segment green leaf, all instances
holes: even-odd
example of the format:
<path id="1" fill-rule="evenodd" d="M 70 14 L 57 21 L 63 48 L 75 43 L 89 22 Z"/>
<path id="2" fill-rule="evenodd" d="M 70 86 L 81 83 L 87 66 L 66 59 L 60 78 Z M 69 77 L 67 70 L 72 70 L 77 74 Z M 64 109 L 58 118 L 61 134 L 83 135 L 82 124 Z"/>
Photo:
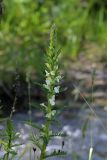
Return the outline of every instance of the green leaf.
<path id="1" fill-rule="evenodd" d="M 63 133 L 60 132 L 56 133 L 51 133 L 53 134 L 49 136 L 53 137 L 57 136 L 61 137 L 63 137 L 67 136 Z"/>
<path id="2" fill-rule="evenodd" d="M 16 154 L 18 153 L 13 150 L 9 151 L 9 153 L 13 155 L 18 155 Z"/>
<path id="3" fill-rule="evenodd" d="M 25 143 L 21 144 L 15 144 L 11 146 L 13 147 L 20 146 L 24 144 Z"/>
<path id="4" fill-rule="evenodd" d="M 87 119 L 84 124 L 82 128 L 82 137 L 85 138 L 87 129 L 88 127 L 88 119 Z"/>
<path id="5" fill-rule="evenodd" d="M 66 152 L 61 150 L 55 151 L 57 150 L 54 151 L 50 154 L 45 156 L 45 158 L 47 158 L 57 156 L 65 156 L 66 154 Z"/>
<path id="6" fill-rule="evenodd" d="M 43 131 L 42 127 L 39 126 L 39 125 L 29 121 L 27 121 L 26 124 L 30 125 L 32 127 L 37 129 L 41 131 Z"/>
<path id="7" fill-rule="evenodd" d="M 6 141 L 0 140 L 0 144 L 2 145 L 6 145 L 8 143 L 4 142 Z"/>
<path id="8" fill-rule="evenodd" d="M 39 139 L 32 133 L 30 137 L 30 139 L 33 143 L 35 145 L 41 150 L 42 149 L 42 145 L 41 144 L 40 139 Z"/>

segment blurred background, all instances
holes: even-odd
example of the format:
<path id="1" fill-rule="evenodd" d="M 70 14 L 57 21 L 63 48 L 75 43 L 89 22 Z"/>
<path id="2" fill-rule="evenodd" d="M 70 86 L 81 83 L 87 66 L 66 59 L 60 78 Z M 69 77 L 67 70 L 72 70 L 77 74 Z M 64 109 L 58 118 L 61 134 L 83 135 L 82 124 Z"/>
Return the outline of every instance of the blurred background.
<path id="1" fill-rule="evenodd" d="M 28 90 L 30 86 L 30 96 L 33 108 L 45 100 L 45 96 L 40 87 L 37 83 L 42 83 L 44 80 L 44 62 L 45 54 L 49 44 L 49 34 L 51 25 L 55 23 L 57 27 L 57 31 L 59 46 L 62 48 L 60 62 L 61 73 L 64 77 L 61 84 L 63 88 L 68 88 L 57 97 L 57 105 L 63 108 L 63 117 L 68 120 L 63 121 L 71 126 L 71 122 L 75 129 L 79 125 L 76 117 L 79 113 L 79 118 L 86 114 L 86 119 L 90 117 L 86 110 L 83 109 L 88 107 L 86 101 L 92 105 L 100 117 L 106 124 L 105 117 L 106 119 L 107 101 L 107 27 L 107 0 L 34 0 L 4 0 L 1 4 L 3 8 L 3 16 L 1 17 L 0 28 L 0 107 L 1 105 L 0 116 L 3 117 L 9 115 L 16 95 L 17 99 L 16 108 L 16 114 L 21 112 L 24 114 L 28 112 L 29 108 L 29 94 Z M 95 121 L 95 135 L 99 133 L 98 127 L 100 122 L 94 119 L 95 115 L 93 115 L 90 120 Z M 97 148 L 98 155 L 105 158 L 107 155 L 107 151 L 101 151 L 101 148 Z M 43 115 L 38 112 L 38 117 Z M 102 134 L 104 140 L 105 131 Z M 97 157 L 97 160 L 102 160 L 101 158 Z M 64 129 L 69 131 L 69 127 Z M 76 130 L 76 133 L 81 133 Z M 107 145 L 104 141 L 104 145 L 107 146 Z M 97 144 L 102 143 L 98 141 Z"/>
<path id="2" fill-rule="evenodd" d="M 26 78 L 30 73 L 30 81 L 36 82 L 37 81 L 42 82 L 43 78 L 44 56 L 48 47 L 49 41 L 49 34 L 50 28 L 53 22 L 56 24 L 57 28 L 59 45 L 60 45 L 62 49 L 61 54 L 61 68 L 64 73 L 64 84 L 66 81 L 66 85 L 72 85 L 72 82 L 76 77 L 78 81 L 85 78 L 89 80 L 92 76 L 92 68 L 99 68 L 98 72 L 101 79 L 95 83 L 102 84 L 104 80 L 103 71 L 106 67 L 107 53 L 106 46 L 107 48 L 107 1 L 97 0 L 53 0 L 55 1 L 49 0 L 4 0 L 2 3 L 3 11 L 3 15 L 2 20 L 0 24 L 0 96 L 3 103 L 9 101 L 10 105 L 13 100 L 15 92 L 21 98 L 20 102 L 24 103 L 24 96 L 27 96 L 27 87 Z M 37 85 L 34 92 L 34 95 L 32 91 L 32 96 L 37 96 L 37 99 L 41 97 L 41 93 Z M 71 97 L 71 92 L 66 96 Z M 86 86 L 87 88 L 89 84 L 88 81 Z"/>

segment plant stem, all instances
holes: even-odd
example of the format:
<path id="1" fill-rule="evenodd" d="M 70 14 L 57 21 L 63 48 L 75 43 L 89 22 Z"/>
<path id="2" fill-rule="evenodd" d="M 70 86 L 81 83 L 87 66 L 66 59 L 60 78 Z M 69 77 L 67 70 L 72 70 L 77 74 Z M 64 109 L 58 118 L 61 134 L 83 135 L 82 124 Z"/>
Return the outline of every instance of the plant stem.
<path id="1" fill-rule="evenodd" d="M 11 133 L 9 136 L 8 149 L 9 151 L 11 147 Z M 8 151 L 6 160 L 9 160 L 9 156 L 10 152 Z"/>
<path id="2" fill-rule="evenodd" d="M 43 140 L 42 150 L 41 151 L 40 160 L 44 160 L 45 159 L 46 149 L 47 146 Z M 45 136 L 43 137 L 46 137 L 47 141 L 47 145 L 49 141 L 49 133 L 50 123 L 47 119 L 46 121 L 46 125 L 45 123 L 46 129 Z"/>

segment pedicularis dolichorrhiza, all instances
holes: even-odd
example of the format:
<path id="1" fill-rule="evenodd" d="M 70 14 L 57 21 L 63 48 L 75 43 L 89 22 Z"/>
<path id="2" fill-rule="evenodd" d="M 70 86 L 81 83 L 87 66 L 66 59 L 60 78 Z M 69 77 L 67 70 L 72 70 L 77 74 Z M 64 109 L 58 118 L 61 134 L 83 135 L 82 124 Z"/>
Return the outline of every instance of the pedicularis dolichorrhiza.
<path id="1" fill-rule="evenodd" d="M 43 112 L 45 117 L 45 121 L 43 125 L 39 126 L 37 124 L 31 123 L 32 126 L 38 129 L 40 134 L 39 138 L 37 138 L 35 134 L 32 134 L 31 139 L 36 146 L 40 149 L 40 160 L 43 160 L 49 157 L 63 155 L 65 154 L 65 152 L 61 150 L 56 150 L 49 154 L 46 151 L 47 145 L 48 145 L 50 140 L 55 136 L 63 136 L 63 133 L 54 133 L 51 128 L 52 125 L 55 120 L 55 117 L 57 113 L 57 111 L 55 108 L 55 97 L 60 91 L 60 86 L 61 76 L 59 71 L 58 58 L 59 60 L 60 49 L 56 46 L 58 46 L 57 41 L 56 33 L 56 29 L 55 25 L 53 25 L 50 32 L 50 42 L 48 50 L 46 54 L 45 72 L 45 84 L 43 84 L 43 88 L 45 89 L 46 93 L 47 100 L 46 103 L 42 103 L 40 106 Z M 65 143 L 63 142 L 62 142 L 63 144 Z"/>
<path id="2" fill-rule="evenodd" d="M 61 79 L 61 77 L 59 71 L 58 60 L 60 52 L 60 49 L 56 46 L 58 46 L 57 41 L 55 25 L 53 25 L 51 29 L 50 36 L 50 43 L 49 48 L 46 55 L 45 72 L 45 78 L 46 76 L 45 84 L 43 84 L 43 86 L 46 90 L 47 94 L 47 102 L 45 105 L 44 103 L 40 106 L 44 108 L 45 119 L 46 117 L 46 123 L 42 126 L 43 132 L 42 136 L 43 140 L 41 151 L 40 160 L 42 160 L 46 158 L 47 157 L 46 152 L 46 148 L 48 144 L 50 139 L 57 134 L 52 133 L 54 132 L 50 129 L 50 127 L 53 120 L 54 122 L 55 116 L 57 112 L 55 108 L 55 95 L 59 93 L 60 88 L 59 83 Z M 55 151 L 55 152 L 50 155 L 50 156 L 57 155 L 59 152 Z M 62 153 L 64 152 L 60 151 L 60 154 L 64 154 Z"/>

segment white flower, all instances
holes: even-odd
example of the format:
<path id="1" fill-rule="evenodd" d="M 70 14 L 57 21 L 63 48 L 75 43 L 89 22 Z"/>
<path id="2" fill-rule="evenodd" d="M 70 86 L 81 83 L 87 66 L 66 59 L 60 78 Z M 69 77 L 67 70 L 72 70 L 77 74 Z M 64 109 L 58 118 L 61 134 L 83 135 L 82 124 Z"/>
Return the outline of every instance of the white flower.
<path id="1" fill-rule="evenodd" d="M 48 79 L 46 79 L 46 84 L 49 85 L 50 85 L 51 81 Z"/>
<path id="2" fill-rule="evenodd" d="M 59 90 L 60 86 L 58 86 L 54 88 L 55 93 L 59 93 Z"/>
<path id="3" fill-rule="evenodd" d="M 39 104 L 44 107 L 45 107 L 45 104 L 43 103 Z"/>
<path id="4" fill-rule="evenodd" d="M 46 69 L 45 71 L 47 78 L 49 75 L 48 71 Z"/>
<path id="5" fill-rule="evenodd" d="M 18 132 L 17 131 L 16 136 L 20 136 L 20 133 Z"/>
<path id="6" fill-rule="evenodd" d="M 50 86 L 45 84 L 43 84 L 43 87 L 47 89 L 48 90 L 50 90 Z"/>
<path id="7" fill-rule="evenodd" d="M 54 69 L 57 70 L 58 70 L 58 66 L 55 66 Z"/>
<path id="8" fill-rule="evenodd" d="M 43 107 L 47 112 L 47 106 L 43 103 L 40 104 L 42 108 Z"/>
<path id="9" fill-rule="evenodd" d="M 56 114 L 56 110 L 53 110 L 51 113 L 52 117 L 53 116 Z"/>
<path id="10" fill-rule="evenodd" d="M 49 99 L 50 104 L 53 106 L 55 105 L 55 95 L 53 95 L 51 99 Z"/>
<path id="11" fill-rule="evenodd" d="M 50 113 L 46 114 L 46 117 L 50 119 L 54 116 L 55 116 L 56 112 L 56 110 L 51 111 Z"/>
<path id="12" fill-rule="evenodd" d="M 54 73 L 56 72 L 52 71 L 49 73 L 53 76 L 56 74 Z"/>
<path id="13" fill-rule="evenodd" d="M 56 79 L 57 83 L 58 81 L 58 84 L 61 78 L 61 76 L 57 76 Z"/>

